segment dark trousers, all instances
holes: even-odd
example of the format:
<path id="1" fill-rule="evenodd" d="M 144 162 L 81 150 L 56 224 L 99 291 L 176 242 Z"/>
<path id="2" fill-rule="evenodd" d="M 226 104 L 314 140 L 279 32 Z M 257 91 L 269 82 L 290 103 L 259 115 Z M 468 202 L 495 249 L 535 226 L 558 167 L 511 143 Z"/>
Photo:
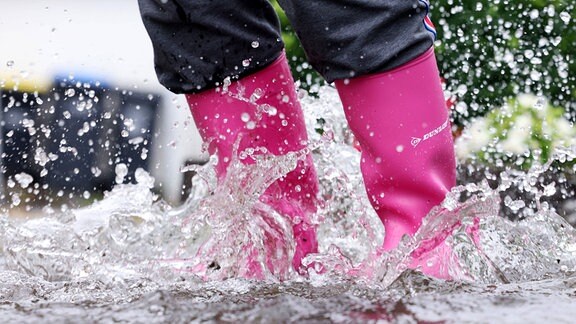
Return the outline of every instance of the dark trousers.
<path id="1" fill-rule="evenodd" d="M 273 8 L 267 0 L 139 0 L 141 14 L 154 48 L 156 71 L 160 82 L 171 91 L 177 93 L 192 93 L 217 86 L 227 77 L 236 79 L 259 70 L 276 59 L 283 49 L 278 19 Z M 435 34 L 425 19 L 428 8 L 428 0 L 279 0 L 303 46 L 310 64 L 329 82 L 393 69 L 417 57 L 432 46 Z"/>

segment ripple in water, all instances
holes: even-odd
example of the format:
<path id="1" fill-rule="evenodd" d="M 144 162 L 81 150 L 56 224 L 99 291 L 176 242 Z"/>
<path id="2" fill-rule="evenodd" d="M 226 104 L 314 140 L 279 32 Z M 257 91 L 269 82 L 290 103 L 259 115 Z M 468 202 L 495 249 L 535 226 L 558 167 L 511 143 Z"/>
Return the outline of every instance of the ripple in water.
<path id="1" fill-rule="evenodd" d="M 398 249 L 386 254 L 378 250 L 384 231 L 365 194 L 359 169 L 359 152 L 354 148 L 334 89 L 327 87 L 321 90 L 319 98 L 301 96 L 312 143 L 306 150 L 282 157 L 273 157 L 255 152 L 256 164 L 247 166 L 235 158 L 223 186 L 216 187 L 213 159 L 207 165 L 186 167 L 195 171 L 193 191 L 184 206 L 172 207 L 159 200 L 151 190 L 154 180 L 143 171 L 137 172 L 135 185 L 118 185 L 100 201 L 88 207 L 26 220 L 2 217 L 0 224 L 0 308 L 6 321 L 19 322 L 52 321 L 81 317 L 87 321 L 126 322 L 209 321 L 270 322 L 281 321 L 346 322 L 379 320 L 390 321 L 496 321 L 507 315 L 532 320 L 536 318 L 566 320 L 576 315 L 570 306 L 574 297 L 576 258 L 576 234 L 573 227 L 542 199 L 554 193 L 548 186 L 526 181 L 540 176 L 549 170 L 551 164 L 534 167 L 526 172 L 508 171 L 501 173 L 497 188 L 491 187 L 488 181 L 470 182 L 454 188 L 442 205 L 432 211 L 414 238 L 406 238 Z M 294 168 L 311 149 L 319 174 L 324 203 L 314 220 L 319 226 L 320 253 L 304 259 L 310 266 L 308 278 L 298 275 L 290 268 L 294 245 L 290 225 L 285 218 L 257 199 L 268 185 Z M 429 278 L 410 268 L 414 257 L 423 266 L 437 266 L 456 280 L 446 281 Z M 529 201 L 502 199 L 501 193 L 515 186 L 531 193 Z M 501 205 L 524 215 L 520 221 L 504 217 Z M 576 153 L 574 148 L 561 152 L 556 160 L 574 160 Z"/>

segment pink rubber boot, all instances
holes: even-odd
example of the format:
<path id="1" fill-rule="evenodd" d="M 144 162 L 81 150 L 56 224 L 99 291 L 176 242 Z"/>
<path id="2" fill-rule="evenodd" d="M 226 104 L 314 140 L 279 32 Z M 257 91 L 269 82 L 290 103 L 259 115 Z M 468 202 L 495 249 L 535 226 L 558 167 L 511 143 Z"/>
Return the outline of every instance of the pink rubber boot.
<path id="1" fill-rule="evenodd" d="M 386 231 L 383 247 L 386 251 L 396 248 L 404 234 L 412 235 L 418 230 L 423 219 L 432 208 L 442 202 L 447 192 L 456 184 L 456 169 L 453 142 L 449 120 L 433 49 L 429 49 L 425 54 L 402 66 L 387 72 L 345 80 L 338 80 L 336 84 L 350 128 L 360 144 L 362 152 L 361 168 L 367 192 L 371 202 L 383 223 Z M 423 267 L 422 271 L 433 276 L 444 278 L 447 274 L 439 273 L 436 268 Z"/>
<path id="2" fill-rule="evenodd" d="M 208 149 L 210 154 L 216 153 L 218 157 L 217 174 L 221 181 L 224 177 L 233 153 L 233 146 L 240 135 L 238 154 L 248 148 L 266 148 L 270 154 L 281 155 L 306 148 L 307 136 L 303 114 L 297 98 L 293 79 L 284 52 L 275 62 L 261 70 L 232 83 L 226 87 L 207 90 L 197 94 L 186 95 L 194 120 L 203 140 L 210 143 Z M 316 212 L 318 178 L 310 154 L 305 161 L 299 161 L 297 168 L 271 185 L 260 199 L 280 213 L 289 217 L 293 224 L 293 230 L 296 242 L 296 249 L 292 264 L 296 270 L 300 270 L 302 258 L 309 253 L 317 252 L 317 241 L 314 227 L 310 222 L 309 216 Z M 248 157 L 242 163 L 254 163 L 252 159 Z"/>

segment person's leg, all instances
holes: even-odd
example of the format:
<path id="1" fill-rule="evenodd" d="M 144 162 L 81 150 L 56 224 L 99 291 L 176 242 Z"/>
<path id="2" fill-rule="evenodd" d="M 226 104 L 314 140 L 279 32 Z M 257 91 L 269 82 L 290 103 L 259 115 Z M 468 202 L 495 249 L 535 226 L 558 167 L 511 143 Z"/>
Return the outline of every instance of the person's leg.
<path id="1" fill-rule="evenodd" d="M 271 5 L 265 0 L 242 0 L 210 1 L 206 0 L 182 1 L 139 0 L 142 16 L 154 45 L 156 68 L 160 81 L 173 92 L 185 93 L 195 122 L 204 141 L 209 142 L 209 152 L 218 156 L 217 174 L 221 181 L 225 176 L 228 165 L 232 157 L 234 144 L 240 138 L 238 153 L 250 148 L 264 148 L 272 154 L 281 155 L 305 149 L 307 138 L 304 120 L 288 64 L 283 51 L 278 20 Z M 306 159 L 298 163 L 296 169 L 271 185 L 260 199 L 292 220 L 296 243 L 296 249 L 293 264 L 297 270 L 301 265 L 301 260 L 306 254 L 317 251 L 315 229 L 309 218 L 316 210 L 318 178 L 309 154 Z M 253 159 L 247 158 L 241 162 L 253 164 Z"/>
<path id="2" fill-rule="evenodd" d="M 175 93 L 195 93 L 221 85 L 222 81 L 228 77 L 234 80 L 255 72 L 272 62 L 279 57 L 283 48 L 278 19 L 273 8 L 268 4 L 267 0 L 253 0 L 247 1 L 233 0 L 223 1 L 201 0 L 138 0 L 141 16 L 152 43 L 154 51 L 155 67 L 159 81 L 168 89 Z"/>
<path id="3" fill-rule="evenodd" d="M 369 198 L 385 227 L 384 250 L 396 248 L 403 235 L 413 235 L 431 208 L 441 203 L 447 193 L 455 184 L 455 159 L 448 114 L 432 47 L 435 36 L 433 26 L 427 16 L 428 2 L 424 0 L 396 0 L 382 1 L 360 0 L 319 0 L 315 1 L 297 0 L 280 0 L 301 40 L 312 65 L 329 81 L 334 81 L 342 101 L 349 126 L 361 145 L 362 153 L 361 169 Z M 446 277 L 434 269 L 422 269 L 429 274 Z"/>
<path id="4" fill-rule="evenodd" d="M 433 34 L 426 29 L 423 21 L 426 17 L 427 7 L 423 0 L 390 0 L 384 1 L 362 0 L 279 0 L 300 40 L 310 63 L 328 82 L 356 77 L 391 70 L 412 60 L 424 53 L 433 45 Z"/>

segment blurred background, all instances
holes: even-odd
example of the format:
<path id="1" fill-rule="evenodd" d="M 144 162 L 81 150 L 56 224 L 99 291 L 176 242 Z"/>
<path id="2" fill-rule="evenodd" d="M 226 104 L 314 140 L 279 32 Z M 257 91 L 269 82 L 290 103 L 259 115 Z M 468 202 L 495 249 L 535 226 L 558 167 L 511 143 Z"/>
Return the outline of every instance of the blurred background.
<path id="1" fill-rule="evenodd" d="M 154 71 L 151 45 L 140 19 L 136 1 L 102 0 L 96 1 L 46 0 L 0 1 L 0 65 L 2 169 L 0 183 L 2 209 L 29 211 L 42 206 L 80 206 L 99 198 L 117 182 L 133 182 L 135 169 L 142 168 L 153 174 L 158 195 L 172 204 L 179 204 L 186 195 L 188 175 L 179 170 L 188 163 L 202 163 L 207 157 L 202 153 L 200 140 L 183 97 L 172 94 L 158 84 Z M 447 102 L 451 107 L 460 160 L 467 163 L 481 163 L 493 168 L 517 167 L 526 169 L 535 161 L 547 161 L 557 148 L 574 146 L 576 111 L 576 64 L 572 49 L 576 48 L 575 5 L 573 0 L 433 0 L 431 16 L 438 30 L 437 57 L 446 88 Z M 283 25 L 283 36 L 294 74 L 300 87 L 314 95 L 324 83 L 308 64 L 297 38 L 277 3 L 273 1 Z M 557 166 L 562 173 L 574 175 L 573 162 Z M 523 132 L 511 132 L 522 121 Z M 474 132 L 486 136 L 473 136 Z"/>
<path id="2" fill-rule="evenodd" d="M 136 1 L 103 0 L 99 1 L 39 0 L 20 1 L 0 0 L 0 83 L 2 106 L 2 170 L 4 187 L 3 206 L 29 208 L 48 203 L 56 205 L 63 203 L 74 205 L 89 203 L 114 184 L 117 171 L 121 173 L 126 165 L 126 182 L 131 181 L 136 168 L 145 168 L 156 178 L 157 191 L 170 202 L 177 203 L 181 198 L 183 175 L 179 170 L 187 161 L 205 159 L 201 153 L 201 142 L 190 116 L 183 97 L 172 94 L 158 84 L 154 70 L 151 43 L 141 22 Z"/>

